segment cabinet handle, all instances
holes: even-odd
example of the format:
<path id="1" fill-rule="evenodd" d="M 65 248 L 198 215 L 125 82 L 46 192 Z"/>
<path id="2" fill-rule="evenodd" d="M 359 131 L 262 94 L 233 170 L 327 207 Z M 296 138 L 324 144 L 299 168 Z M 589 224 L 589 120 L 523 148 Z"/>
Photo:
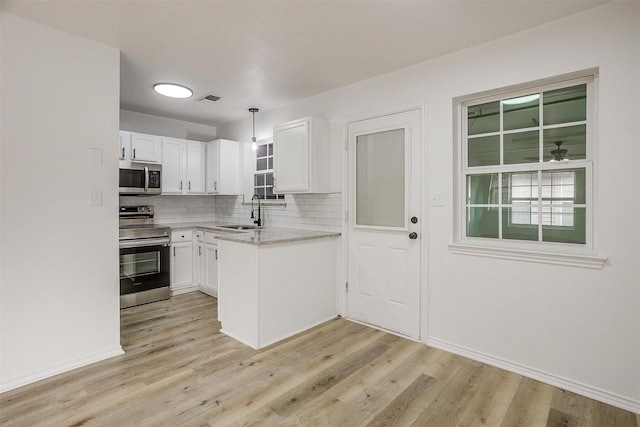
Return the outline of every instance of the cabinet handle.
<path id="1" fill-rule="evenodd" d="M 189 180 L 188 185 L 188 189 L 190 192 L 191 188 L 191 183 Z"/>
<path id="2" fill-rule="evenodd" d="M 217 261 L 218 257 L 218 251 L 216 248 L 215 253 L 215 258 Z"/>
<path id="3" fill-rule="evenodd" d="M 173 254 L 175 258 L 176 255 L 176 248 L 174 245 L 173 250 Z"/>
<path id="4" fill-rule="evenodd" d="M 181 192 L 183 188 L 183 183 L 184 182 L 180 181 L 180 188 Z"/>
<path id="5" fill-rule="evenodd" d="M 214 181 L 214 190 L 217 191 L 217 181 Z"/>
<path id="6" fill-rule="evenodd" d="M 133 157 L 131 158 L 135 159 L 136 157 L 136 151 L 134 147 L 133 152 Z"/>
<path id="7" fill-rule="evenodd" d="M 202 248 L 203 247 L 199 246 L 199 256 L 203 255 L 202 254 Z"/>
<path id="8" fill-rule="evenodd" d="M 123 146 L 122 151 L 122 157 L 124 160 L 125 154 L 125 149 Z"/>

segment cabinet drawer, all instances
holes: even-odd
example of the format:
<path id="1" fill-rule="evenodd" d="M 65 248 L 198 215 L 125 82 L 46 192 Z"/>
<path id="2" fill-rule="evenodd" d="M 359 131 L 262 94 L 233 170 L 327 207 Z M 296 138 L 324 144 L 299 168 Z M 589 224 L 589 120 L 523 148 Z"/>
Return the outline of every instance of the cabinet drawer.
<path id="1" fill-rule="evenodd" d="M 173 231 L 171 234 L 171 241 L 172 243 L 183 242 L 189 242 L 193 240 L 193 231 L 191 230 L 184 230 L 180 231 Z"/>
<path id="2" fill-rule="evenodd" d="M 217 241 L 215 238 L 215 234 L 211 232 L 205 232 L 204 235 L 204 242 L 210 244 L 217 245 Z"/>

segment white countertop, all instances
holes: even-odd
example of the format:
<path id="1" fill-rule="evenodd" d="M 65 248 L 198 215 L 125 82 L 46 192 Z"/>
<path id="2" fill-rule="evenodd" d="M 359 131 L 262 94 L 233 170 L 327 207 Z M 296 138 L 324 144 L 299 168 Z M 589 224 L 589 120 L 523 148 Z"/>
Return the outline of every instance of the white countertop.
<path id="1" fill-rule="evenodd" d="M 183 223 L 161 224 L 169 227 L 173 230 L 179 230 L 194 229 L 213 232 L 218 240 L 222 240 L 257 245 L 282 243 L 308 240 L 313 239 L 338 237 L 342 234 L 338 232 L 329 232 L 310 230 L 271 227 L 267 227 L 249 230 L 239 230 L 220 228 L 231 223 L 212 221 L 209 222 L 197 222 Z"/>

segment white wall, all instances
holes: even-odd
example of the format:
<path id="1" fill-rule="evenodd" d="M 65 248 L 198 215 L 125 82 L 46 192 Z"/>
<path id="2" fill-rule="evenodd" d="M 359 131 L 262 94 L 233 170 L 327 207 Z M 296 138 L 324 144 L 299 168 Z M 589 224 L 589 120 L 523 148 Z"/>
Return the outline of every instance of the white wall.
<path id="1" fill-rule="evenodd" d="M 423 245 L 423 341 L 507 368 L 640 413 L 640 268 L 639 231 L 635 224 L 640 207 L 637 185 L 640 180 L 640 134 L 638 126 L 640 87 L 640 2 L 614 2 L 537 28 L 297 102 L 273 111 L 262 111 L 256 117 L 257 135 L 261 138 L 269 135 L 272 125 L 313 114 L 344 123 L 351 116 L 387 110 L 395 105 L 424 104 L 425 110 L 423 208 L 422 234 L 427 240 Z M 602 270 L 596 270 L 451 254 L 447 246 L 453 240 L 453 97 L 461 96 L 591 68 L 599 67 L 598 159 L 595 166 L 597 203 L 595 207 L 597 251 L 609 260 Z M 250 137 L 251 123 L 245 120 L 217 127 L 219 136 L 240 140 Z M 446 206 L 429 208 L 426 194 L 444 193 Z M 334 139 L 334 152 L 339 152 L 343 139 Z"/>
<path id="2" fill-rule="evenodd" d="M 216 127 L 163 117 L 146 114 L 128 110 L 120 110 L 120 130 L 184 139 L 206 142 L 211 141 L 216 139 Z"/>
<path id="3" fill-rule="evenodd" d="M 121 353 L 119 331 L 118 222 L 117 170 L 119 91 L 119 51 L 4 13 L 0 13 L 1 27 L 1 166 L 0 230 L 1 236 L 0 319 L 0 390 L 4 391 L 48 376 Z M 102 206 L 90 206 L 90 189 L 102 190 Z"/>

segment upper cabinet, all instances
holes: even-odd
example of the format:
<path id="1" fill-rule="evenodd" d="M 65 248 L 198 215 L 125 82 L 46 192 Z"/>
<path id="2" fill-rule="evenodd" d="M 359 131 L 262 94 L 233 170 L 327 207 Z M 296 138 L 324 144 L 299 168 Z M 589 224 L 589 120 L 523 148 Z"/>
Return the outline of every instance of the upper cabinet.
<path id="1" fill-rule="evenodd" d="M 274 191 L 280 194 L 311 193 L 325 193 L 330 191 L 330 123 L 326 120 L 314 117 L 308 117 L 303 119 L 288 122 L 274 127 Z"/>
<path id="2" fill-rule="evenodd" d="M 119 142 L 120 146 L 119 155 L 119 160 L 127 160 L 130 158 L 131 146 L 131 132 L 119 131 Z"/>
<path id="3" fill-rule="evenodd" d="M 206 144 L 206 194 L 233 195 L 242 193 L 240 182 L 241 166 L 241 150 L 243 150 L 243 145 L 238 142 L 229 140 L 219 139 Z"/>
<path id="4" fill-rule="evenodd" d="M 205 147 L 204 143 L 170 138 L 161 138 L 162 142 L 162 194 L 205 194 Z"/>
<path id="5" fill-rule="evenodd" d="M 120 131 L 120 146 L 119 159 L 132 162 L 153 163 L 160 163 L 162 160 L 162 150 L 161 137 L 152 135 Z"/>

